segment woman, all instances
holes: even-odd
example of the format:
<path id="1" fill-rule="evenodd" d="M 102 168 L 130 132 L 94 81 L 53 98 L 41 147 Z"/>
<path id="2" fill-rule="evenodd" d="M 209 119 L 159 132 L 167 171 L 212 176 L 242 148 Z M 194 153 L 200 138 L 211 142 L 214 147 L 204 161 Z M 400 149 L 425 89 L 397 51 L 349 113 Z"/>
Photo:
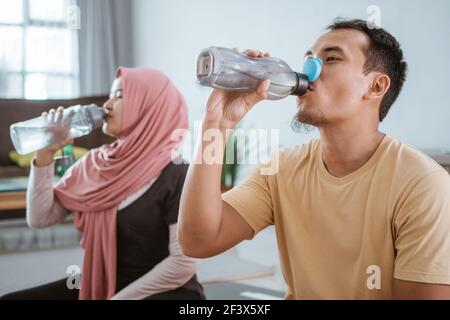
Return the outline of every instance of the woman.
<path id="1" fill-rule="evenodd" d="M 73 141 L 69 138 L 60 144 L 38 151 L 32 165 L 27 196 L 27 221 L 31 227 L 42 228 L 62 221 L 69 212 L 73 212 L 75 226 L 84 234 L 81 243 L 85 253 L 82 271 L 79 298 L 75 291 L 67 288 L 66 279 L 35 288 L 11 294 L 3 298 L 12 299 L 62 299 L 66 298 L 93 299 L 204 299 L 203 290 L 195 275 L 195 261 L 183 255 L 178 243 L 176 228 L 180 195 L 187 170 L 187 164 L 175 165 L 172 161 L 172 153 L 180 147 L 182 141 L 170 138 L 175 129 L 186 129 L 188 125 L 186 105 L 182 96 L 166 76 L 156 70 L 119 68 L 116 79 L 113 84 L 109 100 L 104 104 L 107 114 L 103 128 L 103 132 L 118 139 L 114 142 L 91 151 L 68 170 L 56 187 L 52 189 L 53 163 L 53 153 Z M 62 107 L 55 111 L 51 110 L 47 116 L 52 121 L 61 120 Z"/>

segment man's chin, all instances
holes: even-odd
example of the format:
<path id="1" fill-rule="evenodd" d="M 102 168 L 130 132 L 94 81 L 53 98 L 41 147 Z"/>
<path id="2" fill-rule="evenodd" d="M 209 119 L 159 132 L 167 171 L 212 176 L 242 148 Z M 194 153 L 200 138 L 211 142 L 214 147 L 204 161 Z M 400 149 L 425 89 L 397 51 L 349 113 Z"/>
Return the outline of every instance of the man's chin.
<path id="1" fill-rule="evenodd" d="M 295 115 L 291 123 L 291 127 L 294 132 L 303 133 L 307 133 L 313 131 L 314 127 L 318 127 L 324 120 L 324 118 L 322 114 L 316 110 L 315 110 L 309 106 L 299 105 L 299 111 Z"/>

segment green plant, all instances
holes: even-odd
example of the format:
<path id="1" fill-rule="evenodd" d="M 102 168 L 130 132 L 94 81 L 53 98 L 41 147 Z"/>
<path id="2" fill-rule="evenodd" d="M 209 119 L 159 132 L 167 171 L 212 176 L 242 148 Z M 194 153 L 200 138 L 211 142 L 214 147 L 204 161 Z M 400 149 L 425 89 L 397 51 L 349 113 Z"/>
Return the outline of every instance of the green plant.
<path id="1" fill-rule="evenodd" d="M 73 145 L 69 144 L 62 149 L 62 154 L 60 157 L 56 157 L 55 159 L 56 167 L 56 175 L 60 177 L 62 177 L 64 174 L 75 162 L 76 161 L 75 156 L 73 149 Z"/>
<path id="2" fill-rule="evenodd" d="M 234 131 L 230 136 L 228 140 L 226 145 L 224 154 L 222 171 L 221 176 L 221 184 L 224 189 L 229 189 L 235 186 L 236 181 L 238 172 L 240 165 L 238 160 L 239 156 L 242 157 L 244 151 L 245 157 L 249 150 L 240 150 L 239 147 L 244 145 L 244 149 L 248 140 L 246 136 L 239 136 L 234 134 Z"/>

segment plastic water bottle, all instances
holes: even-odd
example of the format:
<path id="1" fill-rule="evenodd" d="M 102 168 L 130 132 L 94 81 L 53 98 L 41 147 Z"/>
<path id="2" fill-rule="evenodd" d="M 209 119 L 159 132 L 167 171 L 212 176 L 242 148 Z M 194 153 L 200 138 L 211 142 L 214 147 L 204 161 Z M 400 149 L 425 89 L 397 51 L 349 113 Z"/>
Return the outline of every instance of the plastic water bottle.
<path id="1" fill-rule="evenodd" d="M 301 96 L 307 92 L 309 84 L 317 80 L 320 75 L 323 63 L 321 59 L 317 58 L 311 58 L 305 62 L 302 73 L 294 72 L 288 64 L 282 60 L 275 58 L 264 57 L 258 58 L 251 57 L 231 49 L 219 47 L 211 47 L 202 51 L 198 57 L 196 72 L 197 78 L 202 85 L 232 92 L 255 92 L 263 80 L 269 79 L 271 82 L 268 92 L 268 100 L 275 100 L 281 99 L 290 95 L 294 95 Z"/>
<path id="2" fill-rule="evenodd" d="M 105 110 L 94 104 L 84 106 L 78 105 L 67 108 L 62 112 L 62 117 L 56 119 L 58 113 L 45 115 L 29 120 L 11 125 L 10 130 L 11 139 L 16 150 L 19 154 L 27 154 L 41 149 L 53 144 L 62 142 L 69 136 L 76 138 L 83 136 L 102 126 L 105 115 Z"/>

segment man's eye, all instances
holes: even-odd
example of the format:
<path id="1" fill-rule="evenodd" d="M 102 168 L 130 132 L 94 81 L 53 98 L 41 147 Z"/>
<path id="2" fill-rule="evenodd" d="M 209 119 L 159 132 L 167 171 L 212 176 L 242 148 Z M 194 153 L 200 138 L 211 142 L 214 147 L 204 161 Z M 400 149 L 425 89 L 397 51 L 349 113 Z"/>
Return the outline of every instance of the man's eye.
<path id="1" fill-rule="evenodd" d="M 329 61 L 335 61 L 340 60 L 338 58 L 334 57 L 329 57 L 325 60 L 328 62 Z"/>

